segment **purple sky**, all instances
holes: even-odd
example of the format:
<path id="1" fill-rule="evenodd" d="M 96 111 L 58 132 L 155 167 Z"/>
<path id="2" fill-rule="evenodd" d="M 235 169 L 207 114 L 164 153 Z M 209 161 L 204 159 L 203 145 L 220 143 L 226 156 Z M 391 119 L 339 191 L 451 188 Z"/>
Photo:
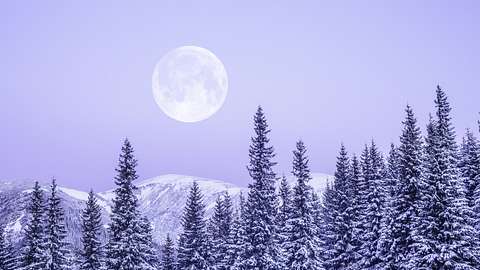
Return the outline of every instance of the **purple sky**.
<path id="1" fill-rule="evenodd" d="M 250 181 L 246 169 L 249 140 L 252 133 L 252 116 L 259 103 L 264 107 L 272 130 L 272 142 L 276 148 L 279 173 L 291 171 L 291 152 L 297 139 L 302 138 L 309 148 L 312 172 L 333 173 L 336 155 L 341 141 L 353 152 L 358 152 L 373 136 L 384 150 L 392 141 L 397 142 L 407 102 L 412 105 L 423 127 L 433 107 L 434 90 L 437 82 L 445 88 L 454 109 L 453 116 L 459 136 L 468 127 L 476 129 L 480 96 L 480 6 L 479 1 L 370 1 L 327 1 L 313 1 L 292 5 L 282 4 L 277 1 L 255 1 L 233 4 L 228 1 L 155 1 L 142 5 L 126 5 L 129 1 L 40 1 L 1 1 L 0 6 L 0 149 L 0 178 L 30 178 L 47 179 L 54 175 L 61 184 L 77 188 L 103 190 L 113 186 L 112 178 L 122 140 L 128 135 L 136 149 L 141 179 L 168 173 L 186 174 L 221 179 L 243 185 Z M 229 74 L 229 93 L 222 109 L 207 121 L 191 124 L 177 122 L 164 115 L 156 105 L 151 92 L 151 76 L 156 61 L 169 50 L 184 45 L 194 45 L 208 48 L 222 60 Z"/>

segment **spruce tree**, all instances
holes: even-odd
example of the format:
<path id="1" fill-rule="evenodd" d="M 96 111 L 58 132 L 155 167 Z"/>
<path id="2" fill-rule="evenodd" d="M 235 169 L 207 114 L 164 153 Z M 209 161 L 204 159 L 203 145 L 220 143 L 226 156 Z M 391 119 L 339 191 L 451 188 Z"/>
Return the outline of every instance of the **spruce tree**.
<path id="1" fill-rule="evenodd" d="M 280 250 L 276 242 L 277 236 L 277 230 L 275 222 L 278 201 L 276 197 L 275 186 L 276 177 L 272 167 L 277 163 L 272 161 L 275 155 L 273 147 L 269 145 L 269 140 L 268 135 L 270 131 L 265 116 L 261 107 L 259 107 L 254 117 L 254 129 L 255 135 L 252 139 L 249 151 L 250 163 L 248 166 L 249 173 L 254 182 L 249 185 L 249 192 L 245 207 L 244 222 L 242 232 L 242 249 L 239 264 L 240 269 L 245 270 L 272 270 L 280 268 Z"/>
<path id="2" fill-rule="evenodd" d="M 278 213 L 276 217 L 276 222 L 278 230 L 278 245 L 283 246 L 287 238 L 287 229 L 286 227 L 287 221 L 292 214 L 292 191 L 286 178 L 284 174 L 281 179 L 278 196 L 279 198 L 279 208 Z"/>
<path id="3" fill-rule="evenodd" d="M 174 244 L 168 233 L 167 236 L 164 245 L 163 243 L 162 251 L 161 270 L 175 270 L 176 268 L 175 255 L 175 249 Z"/>
<path id="4" fill-rule="evenodd" d="M 4 229 L 0 229 L 0 270 L 14 270 L 15 268 L 15 262 L 13 254 L 13 250 L 14 251 L 12 247 L 8 245 L 5 235 L 5 233 Z"/>
<path id="5" fill-rule="evenodd" d="M 225 261 L 226 260 L 225 255 L 227 251 L 228 241 L 228 237 L 229 237 L 233 219 L 232 201 L 228 193 L 224 193 L 223 197 L 218 195 L 214 209 L 214 212 L 211 218 L 208 232 L 211 249 L 211 263 L 215 268 L 220 270 L 227 269 L 228 265 Z"/>
<path id="6" fill-rule="evenodd" d="M 139 228 L 137 229 L 138 233 L 139 252 L 141 259 L 141 269 L 146 270 L 154 270 L 158 268 L 159 263 L 158 259 L 154 245 L 153 238 L 153 234 L 152 236 L 153 230 L 150 221 L 145 217 L 141 217 L 138 223 Z"/>
<path id="7" fill-rule="evenodd" d="M 333 224 L 333 235 L 332 235 L 334 242 L 331 252 L 332 256 L 325 264 L 327 269 L 348 269 L 349 266 L 353 264 L 355 257 L 353 253 L 352 239 L 353 221 L 352 211 L 353 207 L 351 193 L 352 195 L 352 182 L 350 172 L 350 164 L 347 152 L 343 144 L 342 143 L 336 165 L 335 178 L 333 189 L 333 194 L 335 198 L 333 207 L 334 211 Z"/>
<path id="8" fill-rule="evenodd" d="M 321 257 L 319 243 L 317 237 L 317 233 L 314 221 L 314 212 L 312 202 L 312 189 L 308 182 L 312 179 L 308 165 L 308 158 L 306 155 L 306 148 L 303 142 L 299 141 L 296 145 L 296 150 L 292 152 L 294 153 L 293 166 L 293 174 L 297 180 L 293 194 L 292 205 L 294 210 L 287 222 L 288 238 L 285 243 L 286 259 L 286 268 L 294 270 L 314 270 L 321 269 Z"/>
<path id="9" fill-rule="evenodd" d="M 417 216 L 419 205 L 420 188 L 422 172 L 422 141 L 420 129 L 417 125 L 417 121 L 410 106 L 406 107 L 406 117 L 403 123 L 404 127 L 400 139 L 400 146 L 398 149 L 398 169 L 397 182 L 392 186 L 391 197 L 385 211 L 384 211 L 386 220 L 382 232 L 381 242 L 379 251 L 383 258 L 383 269 L 407 269 L 408 258 L 412 251 L 412 229 L 418 217 Z M 389 164 L 393 163 L 390 157 Z"/>
<path id="10" fill-rule="evenodd" d="M 82 270 L 100 270 L 102 266 L 103 260 L 102 244 L 99 238 L 102 225 L 101 213 L 101 209 L 93 192 L 93 190 L 91 190 L 88 197 L 85 208 L 82 213 L 82 239 L 83 249 L 81 253 L 80 268 Z"/>
<path id="11" fill-rule="evenodd" d="M 240 262 L 239 258 L 241 250 L 243 246 L 241 239 L 243 225 L 242 220 L 242 215 L 241 209 L 237 209 L 234 214 L 230 231 L 227 241 L 227 249 L 225 254 L 224 263 L 229 270 L 239 269 Z"/>
<path id="12" fill-rule="evenodd" d="M 389 200 L 395 195 L 395 190 L 400 173 L 399 170 L 400 170 L 399 165 L 399 149 L 397 149 L 395 145 L 392 143 L 390 147 L 390 149 L 387 160 L 385 177 L 386 193 L 385 197 L 388 201 Z"/>
<path id="13" fill-rule="evenodd" d="M 414 241 L 415 253 L 412 257 L 411 264 L 416 268 L 443 269 L 478 269 L 478 260 L 475 248 L 473 230 L 467 221 L 465 215 L 468 211 L 468 204 L 466 203 L 463 183 L 460 179 L 457 167 L 457 148 L 455 140 L 455 133 L 451 121 L 450 113 L 451 109 L 445 93 L 441 88 L 437 87 L 435 104 L 436 108 L 436 120 L 430 122 L 427 128 L 426 150 L 424 186 L 422 187 L 420 217 L 414 232 Z"/>
<path id="14" fill-rule="evenodd" d="M 33 190 L 31 193 L 31 197 L 29 205 L 27 209 L 29 216 L 30 217 L 25 230 L 24 244 L 21 257 L 21 269 L 26 270 L 44 270 L 45 268 L 46 257 L 45 232 L 44 224 L 45 220 L 45 204 L 43 192 L 38 182 L 35 182 Z"/>
<path id="15" fill-rule="evenodd" d="M 361 212 L 362 201 L 360 185 L 362 184 L 363 179 L 361 165 L 356 155 L 354 154 L 351 159 L 350 176 L 350 191 L 349 195 L 351 203 L 352 210 L 352 238 L 351 240 L 354 257 L 351 266 L 357 266 L 361 258 L 359 252 L 361 245 L 361 240 L 363 229 L 361 221 Z"/>
<path id="16" fill-rule="evenodd" d="M 64 217 L 64 212 L 61 206 L 61 201 L 58 195 L 56 180 L 54 178 L 51 184 L 50 195 L 48 199 L 47 222 L 45 230 L 46 254 L 46 269 L 51 270 L 60 270 L 69 269 L 70 267 L 68 243 L 66 241 L 66 236 L 67 232 Z"/>
<path id="17" fill-rule="evenodd" d="M 227 241 L 228 243 L 228 249 L 225 255 L 225 260 L 226 264 L 230 266 L 229 269 L 232 270 L 236 270 L 241 269 L 242 264 L 241 257 L 242 252 L 244 247 L 243 237 L 245 233 L 246 201 L 242 192 L 240 192 L 239 199 L 239 204 L 234 214 L 232 225 L 229 237 Z"/>
<path id="18" fill-rule="evenodd" d="M 114 192 L 115 196 L 113 200 L 113 204 L 111 216 L 111 222 L 109 226 L 109 237 L 106 249 L 106 268 L 110 270 L 135 270 L 142 269 L 142 258 L 140 254 L 139 231 L 139 218 L 138 203 L 134 192 L 136 188 L 133 183 L 138 177 L 136 171 L 137 161 L 134 156 L 134 150 L 128 139 L 125 139 L 121 152 L 116 170 L 117 174 L 115 178 L 115 183 L 117 187 Z"/>
<path id="19" fill-rule="evenodd" d="M 321 246 L 321 258 L 323 265 L 325 269 L 329 269 L 329 265 L 328 263 L 334 256 L 334 247 L 335 241 L 334 234 L 334 207 L 335 203 L 334 190 L 331 183 L 328 181 L 326 187 L 322 195 L 322 201 L 320 211 L 320 222 L 317 224 L 319 241 Z"/>
<path id="20" fill-rule="evenodd" d="M 224 254 L 227 254 L 229 247 L 229 238 L 232 232 L 234 216 L 233 203 L 231 198 L 228 192 L 225 192 L 223 200 L 223 221 L 220 225 L 220 233 L 222 234 L 222 238 L 220 247 L 218 250 L 222 257 L 222 258 L 219 262 L 217 269 L 225 270 L 229 269 L 230 263 Z"/>
<path id="21" fill-rule="evenodd" d="M 182 224 L 183 230 L 180 236 L 177 256 L 178 268 L 180 270 L 202 270 L 209 269 L 210 266 L 208 262 L 207 252 L 205 248 L 206 234 L 205 230 L 206 228 L 206 224 L 204 218 L 205 207 L 203 203 L 203 198 L 198 183 L 194 182 L 191 188 L 184 211 L 182 219 Z"/>
<path id="22" fill-rule="evenodd" d="M 462 142 L 462 147 L 461 147 L 459 164 L 460 174 L 463 179 L 466 191 L 465 195 L 469 206 L 473 209 L 475 206 L 475 191 L 480 184 L 480 147 L 477 139 L 471 131 L 468 129 Z"/>
<path id="23" fill-rule="evenodd" d="M 474 230 L 476 241 L 476 251 L 480 246 L 480 202 L 479 198 L 480 184 L 480 146 L 478 141 L 471 131 L 468 129 L 463 139 L 460 154 L 459 164 L 460 175 L 463 181 L 465 188 L 465 196 L 469 209 L 469 213 L 465 213 L 468 217 L 468 222 Z"/>
<path id="24" fill-rule="evenodd" d="M 367 153 L 362 156 L 363 168 L 363 176 L 365 181 L 366 187 L 363 192 L 362 202 L 363 206 L 361 210 L 360 221 L 362 225 L 363 232 L 360 237 L 361 241 L 361 245 L 359 252 L 361 256 L 360 267 L 367 269 L 375 269 L 381 261 L 381 258 L 377 252 L 377 247 L 380 236 L 381 223 L 382 219 L 383 195 L 382 187 L 383 181 L 381 171 L 383 161 L 379 152 L 373 140 L 370 147 L 366 149 Z"/>

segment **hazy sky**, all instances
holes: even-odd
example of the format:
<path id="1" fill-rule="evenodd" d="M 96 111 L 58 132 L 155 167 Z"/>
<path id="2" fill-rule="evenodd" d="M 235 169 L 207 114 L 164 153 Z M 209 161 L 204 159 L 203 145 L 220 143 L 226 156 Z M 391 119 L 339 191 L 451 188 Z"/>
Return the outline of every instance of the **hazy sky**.
<path id="1" fill-rule="evenodd" d="M 48 178 L 55 176 L 60 184 L 86 190 L 91 186 L 98 190 L 110 189 L 122 139 L 128 136 L 136 149 L 141 179 L 168 173 L 185 174 L 220 179 L 244 185 L 250 181 L 246 169 L 253 114 L 258 104 L 263 106 L 272 129 L 271 140 L 276 149 L 279 173 L 290 171 L 292 151 L 298 138 L 302 138 L 309 148 L 312 172 L 333 173 L 339 145 L 342 140 L 351 152 L 357 152 L 373 137 L 384 150 L 392 141 L 397 143 L 406 104 L 412 105 L 423 128 L 433 105 L 435 86 L 439 83 L 446 89 L 453 107 L 453 117 L 459 136 L 468 127 L 476 129 L 480 108 L 480 1 L 253 1 L 150 1 L 1 1 L 0 9 L 0 179 Z M 156 62 L 171 49 L 185 45 L 194 45 L 208 48 L 224 62 L 229 78 L 229 93 L 222 109 L 207 121 L 190 124 L 174 121 L 162 113 L 154 101 L 151 89 L 151 75 Z"/>

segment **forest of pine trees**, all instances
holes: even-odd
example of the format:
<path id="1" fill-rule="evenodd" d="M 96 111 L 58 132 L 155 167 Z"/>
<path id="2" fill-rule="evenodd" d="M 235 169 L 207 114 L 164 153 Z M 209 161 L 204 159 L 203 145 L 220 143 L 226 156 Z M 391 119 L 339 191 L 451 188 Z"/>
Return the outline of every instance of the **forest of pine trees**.
<path id="1" fill-rule="evenodd" d="M 193 181 L 182 218 L 182 231 L 176 240 L 168 235 L 159 250 L 153 245 L 151 222 L 141 214 L 135 193 L 137 174 L 133 147 L 128 140 L 124 141 L 116 170 L 116 186 L 106 244 L 100 234 L 102 225 L 101 212 L 95 194 L 91 191 L 82 214 L 82 251 L 76 255 L 68 248 L 62 203 L 57 193 L 56 181 L 52 180 L 49 190 L 44 190 L 37 181 L 31 192 L 28 210 L 29 216 L 20 253 L 15 252 L 4 233 L 0 233 L 0 270 L 52 270 L 71 269 L 94 270 L 250 270 L 408 269 L 457 270 L 480 269 L 480 143 L 472 131 L 468 130 L 458 146 L 451 115 L 451 108 L 444 90 L 437 86 L 435 98 L 435 112 L 430 118 L 423 135 L 412 107 L 407 105 L 398 144 L 390 144 L 388 153 L 383 155 L 373 140 L 367 143 L 359 155 L 348 153 L 344 144 L 340 145 L 333 182 L 328 184 L 323 194 L 316 194 L 309 183 L 311 179 L 307 147 L 303 141 L 298 141 L 293 150 L 291 172 L 296 182 L 291 186 L 285 176 L 279 177 L 275 171 L 275 151 L 269 140 L 270 129 L 261 106 L 254 115 L 254 130 L 249 151 L 248 171 L 252 180 L 248 193 L 241 196 L 236 205 L 228 193 L 218 195 L 212 217 L 206 217 L 202 192 L 198 184 Z"/>

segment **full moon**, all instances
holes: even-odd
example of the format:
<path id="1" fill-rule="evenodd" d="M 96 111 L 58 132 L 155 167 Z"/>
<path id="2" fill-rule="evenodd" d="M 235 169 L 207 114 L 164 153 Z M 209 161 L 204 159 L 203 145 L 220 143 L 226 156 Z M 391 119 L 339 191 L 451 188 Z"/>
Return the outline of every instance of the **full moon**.
<path id="1" fill-rule="evenodd" d="M 184 46 L 175 49 L 164 55 L 156 65 L 153 73 L 152 80 L 153 95 L 157 104 L 164 113 L 171 118 L 183 122 L 196 122 L 204 120 L 208 118 L 218 111 L 224 103 L 228 90 L 228 80 L 226 71 L 223 64 L 213 53 L 206 49 L 194 46 Z"/>

